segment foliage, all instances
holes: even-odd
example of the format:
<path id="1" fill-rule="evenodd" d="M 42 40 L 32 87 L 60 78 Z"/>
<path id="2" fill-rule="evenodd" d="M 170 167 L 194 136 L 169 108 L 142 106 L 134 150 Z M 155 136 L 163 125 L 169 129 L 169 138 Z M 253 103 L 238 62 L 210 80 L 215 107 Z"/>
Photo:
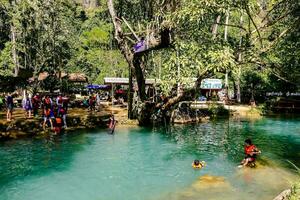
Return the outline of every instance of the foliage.
<path id="1" fill-rule="evenodd" d="M 4 45 L 4 47 L 0 53 L 0 74 L 4 76 L 12 76 L 13 66 L 13 61 L 11 55 L 11 50 L 12 46 L 10 42 L 6 42 Z"/>
<path id="2" fill-rule="evenodd" d="M 86 10 L 79 4 L 77 4 L 70 0 L 52 0 L 48 1 L 42 0 L 32 0 L 10 1 L 2 0 L 0 6 L 0 29 L 1 33 L 0 38 L 0 71 L 2 75 L 12 76 L 14 68 L 18 65 L 23 69 L 27 69 L 31 70 L 36 78 L 40 72 L 48 72 L 52 76 L 60 71 L 71 72 L 82 72 L 89 76 L 90 82 L 102 83 L 105 76 L 127 76 L 128 72 L 127 67 L 123 58 L 114 45 L 111 37 L 112 27 L 108 19 L 105 1 L 100 1 L 93 5 L 102 5 L 102 8 L 90 8 Z M 55 85 L 42 83 L 40 85 L 47 89 L 59 87 L 59 83 Z M 13 59 L 12 46 L 16 46 L 17 65 Z M 16 35 L 16 40 L 13 44 L 11 36 L 12 32 L 11 26 L 13 27 Z"/>
<path id="3" fill-rule="evenodd" d="M 161 79 L 161 89 L 166 94 L 170 94 L 177 84 L 187 88 L 193 87 L 195 78 L 205 71 L 209 71 L 210 76 L 224 79 L 225 73 L 229 73 L 230 89 L 235 95 L 240 86 L 244 102 L 248 102 L 252 95 L 259 101 L 264 101 L 262 97 L 266 91 L 297 91 L 299 87 L 300 39 L 299 2 L 294 0 L 281 1 L 277 0 L 268 1 L 246 0 L 239 1 L 219 0 L 136 0 L 132 1 L 120 0 L 114 0 L 116 11 L 119 18 L 124 17 L 129 23 L 139 37 L 149 36 L 149 31 L 157 33 L 163 27 L 171 28 L 172 45 L 168 48 L 158 51 L 153 51 L 144 56 L 145 66 L 143 67 L 145 78 L 152 78 Z M 21 69 L 30 69 L 36 78 L 39 73 L 45 71 L 53 75 L 59 71 L 72 72 L 83 72 L 89 77 L 89 81 L 95 83 L 103 83 L 103 76 L 113 76 L 128 77 L 128 67 L 113 38 L 113 28 L 105 0 L 89 1 L 89 4 L 80 5 L 81 1 L 63 0 L 27 0 L 15 1 L 1 0 L 0 7 L 0 73 L 10 77 L 18 64 Z M 133 46 L 136 40 L 127 26 L 121 23 L 129 43 Z M 16 60 L 12 59 L 14 46 L 16 50 Z M 15 44 L 12 38 L 13 31 L 16 35 Z M 229 21 L 226 26 L 226 17 L 228 13 Z M 227 37 L 224 36 L 227 26 Z"/>
<path id="4" fill-rule="evenodd" d="M 209 105 L 208 111 L 209 115 L 213 117 L 222 116 L 229 116 L 229 112 L 228 110 L 224 108 L 224 106 L 216 104 L 217 103 L 213 103 Z"/>
<path id="5" fill-rule="evenodd" d="M 290 198 L 289 196 L 289 200 L 298 200 L 300 196 L 300 182 L 298 182 L 294 184 L 292 188 L 292 192 Z"/>

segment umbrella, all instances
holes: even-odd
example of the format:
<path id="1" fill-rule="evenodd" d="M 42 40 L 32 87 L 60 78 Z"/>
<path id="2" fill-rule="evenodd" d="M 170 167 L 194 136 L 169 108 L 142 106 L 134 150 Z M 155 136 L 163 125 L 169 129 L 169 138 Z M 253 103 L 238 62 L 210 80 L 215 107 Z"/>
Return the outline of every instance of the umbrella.
<path id="1" fill-rule="evenodd" d="M 89 89 L 99 89 L 102 90 L 100 89 L 106 90 L 104 89 L 108 89 L 111 87 L 108 85 L 100 85 L 90 84 L 92 85 L 87 85 L 86 88 Z"/>

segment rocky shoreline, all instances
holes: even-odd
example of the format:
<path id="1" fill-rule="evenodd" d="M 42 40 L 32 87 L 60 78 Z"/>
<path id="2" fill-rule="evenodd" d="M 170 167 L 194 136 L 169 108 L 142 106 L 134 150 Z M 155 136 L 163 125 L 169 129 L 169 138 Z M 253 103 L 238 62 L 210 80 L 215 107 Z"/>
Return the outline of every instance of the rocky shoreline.
<path id="1" fill-rule="evenodd" d="M 289 200 L 290 194 L 291 196 L 291 189 L 287 189 L 285 190 L 278 195 L 278 196 L 273 199 L 274 200 Z"/>
<path id="2" fill-rule="evenodd" d="M 20 138 L 33 137 L 47 135 L 53 132 L 50 128 L 43 130 L 41 124 L 43 119 L 16 119 L 10 122 L 2 121 L 0 123 L 0 140 L 18 139 Z M 103 128 L 107 128 L 107 124 L 110 116 L 109 114 L 101 115 L 97 115 L 89 114 L 87 115 L 83 114 L 81 115 L 74 115 L 68 116 L 67 121 L 68 128 L 65 129 L 64 132 L 73 132 L 77 130 L 88 129 Z"/>

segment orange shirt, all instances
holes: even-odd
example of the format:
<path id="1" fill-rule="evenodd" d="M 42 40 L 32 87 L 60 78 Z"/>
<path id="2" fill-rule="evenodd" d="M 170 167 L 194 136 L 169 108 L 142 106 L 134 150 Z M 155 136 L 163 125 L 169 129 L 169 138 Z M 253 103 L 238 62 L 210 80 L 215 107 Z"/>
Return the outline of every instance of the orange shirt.
<path id="1" fill-rule="evenodd" d="M 248 145 L 250 146 L 245 146 L 244 149 L 246 155 L 250 155 L 251 154 L 255 151 L 256 147 L 255 145 Z"/>

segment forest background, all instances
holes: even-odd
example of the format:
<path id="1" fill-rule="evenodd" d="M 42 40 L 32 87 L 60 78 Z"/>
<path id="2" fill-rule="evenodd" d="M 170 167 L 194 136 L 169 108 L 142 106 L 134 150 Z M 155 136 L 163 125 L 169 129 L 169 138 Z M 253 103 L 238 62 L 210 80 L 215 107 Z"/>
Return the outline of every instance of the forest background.
<path id="1" fill-rule="evenodd" d="M 174 85 L 179 84 L 187 87 L 192 84 L 191 78 L 197 78 L 204 71 L 210 71 L 210 77 L 225 79 L 225 86 L 229 88 L 232 96 L 240 102 L 248 102 L 252 98 L 263 101 L 266 93 L 274 91 L 295 92 L 299 91 L 300 81 L 300 4 L 298 0 L 189 0 L 114 0 L 114 9 L 120 21 L 126 42 L 132 47 L 142 37 L 149 38 L 158 31 L 167 28 L 170 32 L 171 43 L 166 47 L 148 52 L 142 57 L 143 63 L 142 69 L 144 77 L 160 79 L 161 83 L 161 90 L 167 95 L 171 94 Z M 28 73 L 34 77 L 33 83 L 24 82 L 25 86 L 37 88 L 48 87 L 37 80 L 40 72 L 47 72 L 55 79 L 55 75 L 64 72 L 69 73 L 76 72 L 85 73 L 89 78 L 90 83 L 103 83 L 105 77 L 129 77 L 129 66 L 120 49 L 120 45 L 115 39 L 115 30 L 106 0 L 0 0 L 0 82 L 8 81 L 10 77 L 23 77 Z M 57 88 L 62 87 L 60 81 L 48 79 L 52 87 Z M 127 26 L 126 22 L 132 27 L 133 31 Z"/>

